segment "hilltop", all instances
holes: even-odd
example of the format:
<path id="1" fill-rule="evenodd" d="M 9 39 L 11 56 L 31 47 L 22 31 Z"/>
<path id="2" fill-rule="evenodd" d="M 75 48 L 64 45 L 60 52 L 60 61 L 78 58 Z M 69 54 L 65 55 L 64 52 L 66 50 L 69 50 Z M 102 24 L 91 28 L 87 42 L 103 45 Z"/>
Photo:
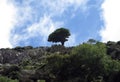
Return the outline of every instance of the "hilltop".
<path id="1" fill-rule="evenodd" d="M 119 82 L 120 70 L 120 42 L 114 42 L 110 41 L 106 43 L 98 42 L 88 42 L 81 44 L 77 46 L 71 47 L 65 47 L 61 45 L 54 45 L 50 47 L 38 47 L 34 48 L 31 46 L 21 47 L 17 47 L 10 49 L 8 48 L 4 49 L 0 49 L 0 73 L 1 77 L 3 77 L 13 79 L 17 79 L 16 82 L 37 82 L 37 80 L 44 80 L 47 82 L 88 82 L 92 81 L 93 82 L 97 82 L 98 80 L 101 82 L 113 82 L 115 79 L 115 82 Z M 112 79 L 111 77 L 112 74 Z"/>

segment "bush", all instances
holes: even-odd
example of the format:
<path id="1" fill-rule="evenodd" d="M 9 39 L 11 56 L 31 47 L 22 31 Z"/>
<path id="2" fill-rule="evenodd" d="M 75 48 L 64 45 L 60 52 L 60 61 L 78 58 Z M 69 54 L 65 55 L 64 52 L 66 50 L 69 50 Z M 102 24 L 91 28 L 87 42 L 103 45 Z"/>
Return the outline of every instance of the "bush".
<path id="1" fill-rule="evenodd" d="M 80 71 L 79 69 L 82 69 L 82 72 L 78 72 L 79 73 L 78 75 L 80 75 L 84 77 L 80 79 L 82 79 L 85 80 L 81 82 L 87 82 L 85 81 L 90 82 L 96 80 L 98 80 L 96 79 L 100 76 L 104 78 L 102 79 L 107 82 L 110 82 L 109 79 L 111 80 L 114 78 L 111 78 L 111 75 L 120 71 L 120 62 L 116 60 L 111 59 L 111 57 L 106 54 L 107 52 L 105 44 L 101 43 L 96 43 L 95 45 L 91 44 L 83 44 L 73 49 L 71 58 L 72 62 L 72 63 L 74 66 L 74 68 L 78 67 L 78 70 L 79 71 Z M 73 72 L 75 73 L 75 71 Z M 80 66 L 82 67 L 79 67 Z M 76 72 L 77 73 L 77 70 Z"/>
<path id="2" fill-rule="evenodd" d="M 3 68 L 2 75 L 5 76 L 9 77 L 13 79 L 18 79 L 20 70 L 20 67 L 18 66 L 12 65 L 14 66 L 4 66 Z"/>
<path id="3" fill-rule="evenodd" d="M 25 46 L 24 49 L 33 49 L 33 47 L 31 46 Z"/>
<path id="4" fill-rule="evenodd" d="M 74 48 L 73 47 L 72 53 L 68 55 L 54 54 L 49 55 L 46 60 L 47 62 L 45 66 L 44 67 L 44 72 L 46 69 L 46 75 L 48 75 L 48 77 L 52 78 L 52 82 L 69 82 L 71 79 L 74 82 L 95 82 L 99 81 L 104 82 L 113 82 L 113 80 L 115 76 L 120 70 L 120 62 L 116 60 L 111 59 L 111 57 L 107 55 L 106 45 L 102 43 L 97 43 L 95 44 L 83 44 L 78 46 Z"/>
<path id="5" fill-rule="evenodd" d="M 47 52 L 54 53 L 59 52 L 59 53 L 64 55 L 65 54 L 69 54 L 71 51 L 73 47 L 65 47 L 61 45 L 52 45 L 51 47 L 47 49 Z"/>
<path id="6" fill-rule="evenodd" d="M 13 80 L 9 78 L 1 76 L 0 77 L 0 82 L 20 82 L 17 80 Z"/>
<path id="7" fill-rule="evenodd" d="M 20 46 L 16 46 L 13 50 L 15 50 L 19 52 L 21 52 L 25 49 L 24 48 Z"/>
<path id="8" fill-rule="evenodd" d="M 117 44 L 120 45 L 120 41 L 118 41 Z"/>

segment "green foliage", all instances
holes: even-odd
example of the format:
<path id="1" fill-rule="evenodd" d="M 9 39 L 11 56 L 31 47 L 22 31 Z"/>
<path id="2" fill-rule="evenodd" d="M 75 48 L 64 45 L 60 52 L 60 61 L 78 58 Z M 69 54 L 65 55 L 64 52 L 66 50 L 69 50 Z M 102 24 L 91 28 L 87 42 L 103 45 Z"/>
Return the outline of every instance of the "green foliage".
<path id="1" fill-rule="evenodd" d="M 24 48 L 20 46 L 16 46 L 16 47 L 12 49 L 15 50 L 19 52 L 21 52 L 25 49 Z"/>
<path id="2" fill-rule="evenodd" d="M 4 76 L 10 77 L 10 78 L 14 79 L 18 79 L 19 74 L 20 70 L 20 67 L 15 65 L 11 66 L 7 66 L 3 67 L 3 70 L 1 74 Z"/>
<path id="3" fill-rule="evenodd" d="M 21 52 L 25 50 L 33 49 L 33 47 L 31 46 L 27 46 L 23 47 L 19 46 L 17 46 L 14 48 L 12 49 L 15 50 L 19 52 Z"/>
<path id="4" fill-rule="evenodd" d="M 109 82 L 113 81 L 113 77 L 112 79 L 111 76 L 112 74 L 114 78 L 114 74 L 118 73 L 120 70 L 120 62 L 116 60 L 111 59 L 111 57 L 106 54 L 107 50 L 105 49 L 107 49 L 105 44 L 99 42 L 95 44 L 83 44 L 78 46 L 74 48 L 73 47 L 72 53 L 68 55 L 54 54 L 49 55 L 46 60 L 47 62 L 44 68 L 47 72 L 45 73 L 48 73 L 48 77 L 52 78 L 53 80 L 51 81 L 56 82 L 70 82 L 70 80 L 74 82 L 105 82 L 103 81 Z"/>
<path id="5" fill-rule="evenodd" d="M 120 41 L 118 41 L 117 44 L 120 45 Z"/>
<path id="6" fill-rule="evenodd" d="M 92 44 L 83 44 L 73 49 L 72 54 L 73 54 L 72 59 L 73 63 L 77 63 L 77 65 L 81 65 L 81 66 L 84 70 L 84 74 L 82 74 L 86 77 L 83 79 L 87 79 L 89 82 L 92 81 L 100 76 L 104 77 L 103 78 L 103 79 L 107 79 L 107 82 L 111 74 L 115 73 L 120 71 L 120 62 L 115 60 L 113 60 L 109 57 L 111 56 L 106 55 L 106 48 L 105 44 L 101 43 L 98 43 L 94 45 Z"/>
<path id="7" fill-rule="evenodd" d="M 112 58 L 116 60 L 120 60 L 120 41 L 116 42 L 108 41 L 106 45 L 107 47 L 107 54 L 111 56 Z"/>
<path id="8" fill-rule="evenodd" d="M 9 78 L 1 76 L 0 77 L 0 82 L 18 82 L 18 80 L 13 80 Z"/>
<path id="9" fill-rule="evenodd" d="M 72 47 L 65 47 L 61 45 L 53 45 L 47 49 L 47 52 L 52 53 L 58 53 L 62 55 L 63 53 L 63 55 L 66 54 L 70 54 L 70 53 L 72 49 Z"/>
<path id="10" fill-rule="evenodd" d="M 49 35 L 48 40 L 48 41 L 53 42 L 61 42 L 62 45 L 64 45 L 64 42 L 68 40 L 67 39 L 70 35 L 70 33 L 68 29 L 62 28 L 60 28 L 54 31 L 54 32 Z"/>
<path id="11" fill-rule="evenodd" d="M 19 50 L 22 51 L 21 53 L 26 50 L 28 51 L 27 53 L 29 56 L 23 59 L 19 65 L 13 66 L 9 64 L 7 66 L 1 65 L 0 72 L 0 74 L 12 79 L 19 79 L 21 82 L 26 81 L 24 82 L 29 82 L 33 80 L 43 79 L 42 81 L 40 80 L 40 82 L 46 81 L 51 82 L 120 82 L 120 78 L 119 80 L 120 74 L 120 60 L 119 62 L 120 56 L 120 42 L 113 42 L 109 41 L 109 42 L 105 44 L 105 43 L 95 41 L 92 39 L 91 39 L 86 43 L 84 43 L 78 46 L 69 48 L 59 45 L 54 45 L 50 47 L 32 49 L 32 47 L 28 46 L 23 48 L 19 47 L 14 50 L 16 52 L 18 51 L 20 54 Z M 2 81 L 0 76 L 0 82 L 4 82 L 3 79 Z M 25 54 L 27 52 L 24 52 L 24 56 Z"/>
<path id="12" fill-rule="evenodd" d="M 53 68 L 60 68 L 64 63 L 66 58 L 70 56 L 68 55 L 63 55 L 57 54 L 53 54 L 49 56 L 48 55 L 47 60 L 49 65 L 53 66 Z"/>
<path id="13" fill-rule="evenodd" d="M 90 39 L 86 42 L 90 44 L 95 44 L 97 41 L 93 39 Z"/>
<path id="14" fill-rule="evenodd" d="M 72 63 L 74 66 L 74 68 L 80 69 L 82 70 L 78 70 L 76 71 L 77 74 L 77 71 L 78 71 L 78 75 L 84 76 L 80 79 L 82 79 L 86 82 L 87 79 L 87 81 L 91 81 L 94 79 L 92 78 L 97 78 L 97 77 L 102 75 L 103 73 L 103 66 L 101 62 L 102 59 L 107 56 L 106 53 L 106 49 L 104 44 L 94 44 L 96 45 L 90 44 L 83 44 L 79 46 L 77 46 L 77 47 L 73 49 L 71 59 Z"/>
<path id="15" fill-rule="evenodd" d="M 45 82 L 45 80 L 38 80 L 38 82 Z"/>
<path id="16" fill-rule="evenodd" d="M 47 65 L 46 65 L 48 70 L 47 71 L 49 70 L 50 76 L 51 78 L 55 78 L 55 79 L 59 77 L 59 73 L 64 71 L 61 71 L 62 67 L 62 65 L 63 67 L 66 61 L 67 63 L 67 60 L 66 59 L 70 56 L 68 55 L 63 55 L 57 54 L 53 54 L 47 57 L 47 63 L 48 61 Z"/>
<path id="17" fill-rule="evenodd" d="M 48 71 L 49 69 L 49 72 L 48 73 L 58 81 L 70 80 L 71 78 L 77 80 L 75 81 L 80 81 L 85 82 L 86 78 L 88 80 L 89 77 L 90 81 L 92 81 L 94 76 L 95 79 L 96 78 L 101 75 L 102 71 L 103 71 L 101 66 L 100 65 L 100 59 L 102 59 L 106 52 L 106 49 L 104 44 L 99 44 L 101 43 L 94 45 L 88 44 L 84 44 L 77 47 L 73 49 L 72 54 L 68 55 L 53 54 L 48 57 L 47 60 L 48 62 L 46 66 L 47 70 Z M 78 77 L 79 77 L 79 79 L 75 79 Z M 99 70 L 96 70 L 97 69 Z"/>

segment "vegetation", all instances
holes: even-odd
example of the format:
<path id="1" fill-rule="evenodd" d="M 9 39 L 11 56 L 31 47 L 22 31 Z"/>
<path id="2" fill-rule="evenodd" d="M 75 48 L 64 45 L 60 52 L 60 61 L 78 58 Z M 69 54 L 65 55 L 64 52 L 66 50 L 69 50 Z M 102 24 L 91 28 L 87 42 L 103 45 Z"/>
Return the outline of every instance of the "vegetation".
<path id="1" fill-rule="evenodd" d="M 18 80 L 13 80 L 9 78 L 1 76 L 0 77 L 0 82 L 18 82 Z"/>
<path id="2" fill-rule="evenodd" d="M 105 44 L 101 43 L 94 44 L 85 44 L 87 43 L 83 44 L 74 48 L 71 53 L 72 54 L 66 54 L 62 55 L 58 54 L 53 54 L 47 57 L 46 60 L 47 62 L 43 69 L 47 70 L 48 75 L 52 82 L 70 82 L 71 79 L 71 82 L 95 82 L 99 80 L 99 81 L 104 82 L 113 82 L 114 77 L 112 78 L 111 79 L 111 75 L 119 72 L 120 70 L 120 62 L 115 60 L 112 60 L 106 53 L 106 48 Z"/>
<path id="3" fill-rule="evenodd" d="M 110 41 L 106 43 L 99 42 L 91 39 L 92 40 L 89 40 L 85 43 L 81 44 L 77 46 L 71 47 L 66 47 L 59 45 L 54 45 L 50 47 L 43 47 L 33 48 L 29 46 L 27 47 L 17 47 L 13 49 L 4 49 L 0 50 L 0 58 L 4 58 L 2 59 L 4 60 L 0 59 L 1 62 L 0 67 L 0 82 L 37 82 L 38 79 L 38 82 L 120 82 L 120 42 L 112 42 Z M 9 59 L 13 59 L 15 58 L 17 59 L 16 61 L 11 63 L 11 60 L 9 62 Z M 2 54 L 4 54 L 5 55 L 1 57 Z M 14 56 L 14 54 L 17 54 L 17 56 Z M 12 54 L 12 56 L 10 55 L 8 54 Z M 25 56 L 20 56 L 23 55 Z M 10 58 L 5 58 L 8 57 Z M 7 53 L 7 57 L 6 55 Z"/>
<path id="4" fill-rule="evenodd" d="M 61 42 L 62 45 L 64 45 L 64 42 L 69 40 L 66 39 L 70 36 L 70 33 L 68 29 L 62 28 L 60 28 L 54 31 L 54 32 L 49 35 L 48 40 L 48 41 L 53 42 Z"/>
<path id="5" fill-rule="evenodd" d="M 93 39 L 90 39 L 86 42 L 90 44 L 95 44 L 97 41 Z"/>

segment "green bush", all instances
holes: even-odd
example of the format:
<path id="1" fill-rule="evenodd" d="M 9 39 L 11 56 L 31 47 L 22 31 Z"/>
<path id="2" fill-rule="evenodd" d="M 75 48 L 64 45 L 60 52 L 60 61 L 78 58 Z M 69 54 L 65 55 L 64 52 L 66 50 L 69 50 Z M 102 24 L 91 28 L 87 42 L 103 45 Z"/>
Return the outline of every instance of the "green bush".
<path id="1" fill-rule="evenodd" d="M 111 75 L 113 75 L 118 72 L 120 71 L 120 62 L 116 60 L 110 59 L 112 58 L 105 53 L 107 53 L 106 46 L 105 44 L 101 43 L 97 43 L 95 44 L 83 44 L 73 49 L 71 59 L 72 63 L 75 69 L 77 66 L 80 69 L 82 69 L 82 72 L 77 72 L 81 74 L 77 74 L 80 75 L 82 75 L 84 80 L 83 82 L 89 81 L 88 82 L 92 81 L 97 80 L 97 79 L 99 76 L 103 78 L 103 80 L 105 80 L 107 82 L 112 82 L 108 80 L 112 80 L 114 78 L 111 78 Z M 79 67 L 80 66 L 82 67 Z"/>
<path id="2" fill-rule="evenodd" d="M 44 68 L 47 72 L 46 72 L 48 75 L 48 77 L 53 78 L 53 82 L 69 82 L 71 80 L 75 82 L 95 82 L 99 81 L 104 82 L 112 82 L 114 78 L 114 77 L 120 70 L 120 62 L 116 60 L 114 60 L 109 56 L 105 53 L 107 53 L 106 46 L 105 44 L 98 42 L 100 43 L 93 44 L 89 44 L 85 43 L 74 48 L 73 47 L 72 53 L 68 55 L 54 54 L 49 55 L 46 60 L 47 62 Z"/>
<path id="3" fill-rule="evenodd" d="M 13 66 L 5 66 L 4 65 L 3 70 L 1 74 L 4 76 L 10 77 L 10 78 L 14 79 L 18 79 L 19 75 L 19 73 L 21 69 L 20 67 L 16 65 L 11 65 Z"/>
<path id="4" fill-rule="evenodd" d="M 1 76 L 0 77 L 0 82 L 18 82 L 18 80 L 13 80 L 9 78 Z"/>
<path id="5" fill-rule="evenodd" d="M 25 49 L 24 48 L 20 46 L 16 46 L 16 47 L 12 49 L 15 50 L 19 52 L 21 52 Z"/>

